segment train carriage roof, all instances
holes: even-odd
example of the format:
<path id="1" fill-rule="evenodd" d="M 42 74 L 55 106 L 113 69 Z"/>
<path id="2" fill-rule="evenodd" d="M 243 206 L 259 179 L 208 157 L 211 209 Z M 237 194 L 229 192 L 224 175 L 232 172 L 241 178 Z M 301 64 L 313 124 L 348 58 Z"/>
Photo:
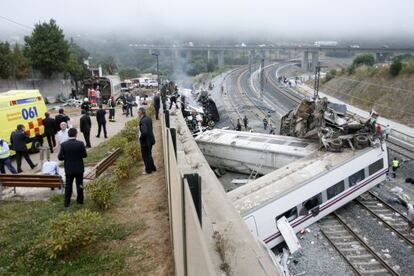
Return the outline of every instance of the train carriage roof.
<path id="1" fill-rule="evenodd" d="M 346 162 L 373 149 L 367 148 L 363 150 L 354 151 L 347 149 L 340 153 L 318 151 L 285 166 L 256 180 L 229 192 L 228 195 L 239 212 L 243 215 L 247 214 L 256 209 L 301 187 L 313 179 L 324 174 L 328 171 Z"/>

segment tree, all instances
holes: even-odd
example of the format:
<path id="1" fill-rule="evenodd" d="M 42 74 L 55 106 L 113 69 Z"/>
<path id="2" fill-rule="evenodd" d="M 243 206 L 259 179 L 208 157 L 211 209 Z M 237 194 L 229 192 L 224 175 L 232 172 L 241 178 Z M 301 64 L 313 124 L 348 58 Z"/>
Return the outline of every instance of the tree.
<path id="1" fill-rule="evenodd" d="M 389 69 L 390 74 L 393 76 L 397 76 L 399 74 L 402 69 L 402 65 L 401 58 L 398 57 L 394 59 Z"/>
<path id="2" fill-rule="evenodd" d="M 356 68 L 357 67 L 361 65 L 365 65 L 370 66 L 374 65 L 375 61 L 375 59 L 373 55 L 371 54 L 361 54 L 363 55 L 359 55 L 353 60 L 353 64 Z"/>
<path id="3" fill-rule="evenodd" d="M 77 84 L 77 82 L 83 80 L 87 77 L 88 73 L 88 70 L 84 62 L 89 56 L 89 53 L 84 49 L 79 46 L 71 39 L 70 44 L 70 52 L 67 64 L 66 65 L 66 72 L 68 72 L 73 80 L 75 81 L 76 89 L 78 89 Z"/>
<path id="4" fill-rule="evenodd" d="M 25 36 L 25 47 L 24 52 L 34 69 L 40 70 L 45 77 L 49 77 L 56 72 L 64 72 L 70 54 L 68 42 L 64 38 L 63 30 L 56 24 L 55 20 L 51 19 L 48 23 L 42 23 L 36 24 L 31 36 Z"/>
<path id="5" fill-rule="evenodd" d="M 4 79 L 8 79 L 11 75 L 11 71 L 12 69 L 11 64 L 12 54 L 11 52 L 9 43 L 5 42 L 6 43 L 0 42 L 0 78 Z"/>
<path id="6" fill-rule="evenodd" d="M 101 64 L 104 72 L 109 75 L 113 75 L 117 70 L 118 68 L 113 57 L 112 56 L 108 56 L 110 57 L 105 58 Z"/>
<path id="7" fill-rule="evenodd" d="M 12 55 L 12 71 L 13 77 L 17 79 L 21 79 L 25 78 L 29 75 L 30 71 L 29 61 L 27 59 L 23 54 L 18 45 L 16 44 L 15 44 Z"/>
<path id="8" fill-rule="evenodd" d="M 138 70 L 135 68 L 125 68 L 127 69 L 123 69 L 119 70 L 119 75 L 122 80 L 127 79 L 135 78 L 138 77 Z"/>

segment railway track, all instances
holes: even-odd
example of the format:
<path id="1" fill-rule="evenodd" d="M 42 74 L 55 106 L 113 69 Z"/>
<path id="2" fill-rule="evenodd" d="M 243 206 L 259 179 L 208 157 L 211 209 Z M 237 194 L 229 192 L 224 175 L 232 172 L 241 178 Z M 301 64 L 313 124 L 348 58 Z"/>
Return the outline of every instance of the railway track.
<path id="1" fill-rule="evenodd" d="M 355 200 L 359 205 L 370 213 L 376 218 L 381 221 L 383 225 L 387 227 L 401 239 L 404 240 L 412 249 L 414 246 L 414 236 L 408 234 L 406 230 L 408 224 L 408 220 L 404 214 L 371 192 L 367 192 Z"/>
<path id="2" fill-rule="evenodd" d="M 324 218 L 321 223 L 321 232 L 331 244 L 346 261 L 358 275 L 400 275 L 356 233 L 354 232 L 340 216 L 335 213 Z"/>
<path id="3" fill-rule="evenodd" d="M 297 104 L 305 97 L 292 89 L 287 87 L 281 87 L 276 79 L 276 75 L 272 73 L 272 69 L 267 67 L 266 77 L 271 85 L 277 90 L 291 100 Z M 405 146 L 401 143 L 399 143 L 397 139 L 391 137 L 387 141 L 387 145 L 390 150 L 410 160 L 414 160 L 414 150 L 410 148 Z"/>

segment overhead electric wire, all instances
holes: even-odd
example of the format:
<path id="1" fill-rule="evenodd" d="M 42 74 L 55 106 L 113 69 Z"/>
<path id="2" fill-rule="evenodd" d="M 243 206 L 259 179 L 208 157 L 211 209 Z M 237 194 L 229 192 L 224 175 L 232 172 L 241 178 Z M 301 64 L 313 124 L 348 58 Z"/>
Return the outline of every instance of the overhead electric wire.
<path id="1" fill-rule="evenodd" d="M 20 23 L 12 19 L 5 17 L 1 15 L 0 14 L 0 18 L 5 20 L 9 22 L 17 25 L 26 29 L 31 30 L 34 28 L 27 25 Z"/>

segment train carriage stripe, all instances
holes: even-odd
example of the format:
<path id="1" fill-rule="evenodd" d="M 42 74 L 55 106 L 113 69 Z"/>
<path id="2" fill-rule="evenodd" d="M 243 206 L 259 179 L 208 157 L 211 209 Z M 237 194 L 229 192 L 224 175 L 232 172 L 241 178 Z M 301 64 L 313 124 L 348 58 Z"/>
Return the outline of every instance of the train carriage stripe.
<path id="1" fill-rule="evenodd" d="M 343 199 L 353 193 L 370 183 L 379 177 L 387 173 L 388 169 L 388 167 L 381 172 L 368 179 L 364 182 L 351 188 L 346 192 L 342 195 L 336 199 L 329 202 L 320 208 L 320 212 L 330 207 Z M 311 218 L 312 216 L 313 215 L 309 214 L 292 224 L 292 228 L 294 228 Z M 268 243 L 280 236 L 282 234 L 279 232 L 277 232 L 262 240 L 266 243 Z"/>

